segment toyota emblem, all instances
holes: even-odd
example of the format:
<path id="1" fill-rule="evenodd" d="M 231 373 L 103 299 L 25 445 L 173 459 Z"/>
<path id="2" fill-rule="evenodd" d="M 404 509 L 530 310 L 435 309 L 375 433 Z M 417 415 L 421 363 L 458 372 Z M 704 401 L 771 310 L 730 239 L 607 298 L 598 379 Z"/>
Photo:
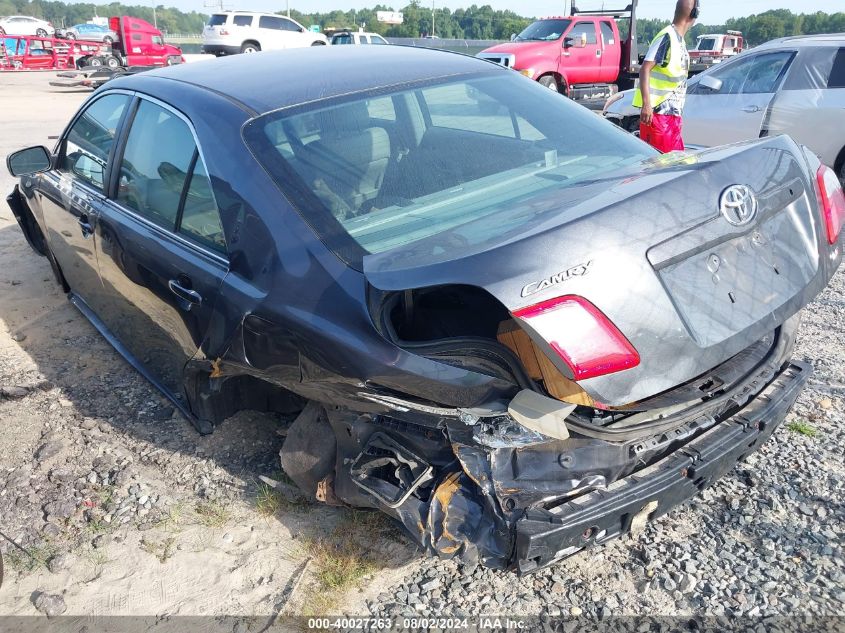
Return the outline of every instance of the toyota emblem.
<path id="1" fill-rule="evenodd" d="M 757 200 L 751 188 L 745 185 L 741 185 L 735 184 L 725 189 L 721 194 L 719 203 L 720 211 L 724 217 L 731 225 L 738 226 L 742 226 L 751 222 L 756 216 L 758 205 Z"/>

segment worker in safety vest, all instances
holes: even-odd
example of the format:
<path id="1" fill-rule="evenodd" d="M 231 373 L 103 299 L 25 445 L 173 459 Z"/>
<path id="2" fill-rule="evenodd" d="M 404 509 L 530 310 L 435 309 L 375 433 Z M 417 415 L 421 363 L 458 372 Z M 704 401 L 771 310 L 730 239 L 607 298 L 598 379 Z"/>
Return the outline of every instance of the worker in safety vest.
<path id="1" fill-rule="evenodd" d="M 700 7 L 699 0 L 677 0 L 673 22 L 658 33 L 652 42 L 646 54 L 641 68 L 639 86 L 634 96 L 633 106 L 641 108 L 640 123 L 640 137 L 660 151 L 665 152 L 684 149 L 682 137 L 682 115 L 686 93 L 686 84 L 689 67 L 689 55 L 683 38 L 698 18 Z"/>

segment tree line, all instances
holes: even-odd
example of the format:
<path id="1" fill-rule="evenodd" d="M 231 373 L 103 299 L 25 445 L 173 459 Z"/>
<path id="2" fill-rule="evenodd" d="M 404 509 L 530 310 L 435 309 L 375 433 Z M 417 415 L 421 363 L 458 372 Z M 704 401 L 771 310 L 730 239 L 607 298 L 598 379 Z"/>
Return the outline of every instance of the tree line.
<path id="1" fill-rule="evenodd" d="M 444 39 L 506 40 L 526 27 L 534 20 L 508 10 L 494 10 L 489 5 L 475 6 L 453 10 L 435 7 L 433 18 L 431 6 L 425 6 L 418 0 L 413 0 L 409 5 L 396 9 L 404 14 L 404 24 L 392 25 L 377 22 L 376 11 L 394 11 L 394 6 L 377 5 L 370 9 L 305 13 L 291 9 L 291 16 L 305 26 L 318 25 L 324 30 L 328 28 L 355 28 L 360 26 L 388 37 L 418 37 L 432 34 Z M 728 29 L 742 31 L 748 45 L 758 45 L 774 38 L 792 35 L 845 32 L 845 12 L 796 14 L 785 8 L 746 17 L 730 19 L 724 24 L 696 24 L 687 35 L 688 43 L 693 43 L 698 35 L 705 33 L 721 33 Z M 67 3 L 55 0 L 0 0 L 0 15 L 31 15 L 49 20 L 56 26 L 71 25 L 87 21 L 95 16 L 128 15 L 154 22 L 152 6 L 130 5 L 114 2 L 109 4 Z M 160 5 L 155 8 L 155 20 L 162 32 L 199 34 L 208 18 L 207 14 L 185 11 Z M 670 19 L 668 12 L 666 20 L 640 19 L 637 24 L 640 45 L 647 44 Z M 628 24 L 622 20 L 620 25 L 624 35 Z"/>

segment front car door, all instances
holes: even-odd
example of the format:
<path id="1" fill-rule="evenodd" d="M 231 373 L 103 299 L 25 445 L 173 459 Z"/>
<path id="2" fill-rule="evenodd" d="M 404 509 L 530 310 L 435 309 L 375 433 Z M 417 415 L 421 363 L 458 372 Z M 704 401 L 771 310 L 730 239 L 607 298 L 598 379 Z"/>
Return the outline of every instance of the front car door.
<path id="1" fill-rule="evenodd" d="M 741 57 L 702 75 L 689 86 L 683 117 L 683 135 L 686 143 L 706 146 L 715 146 L 759 137 L 769 106 L 794 55 L 793 50 L 783 50 Z M 720 81 L 721 85 L 718 90 L 713 90 L 702 84 L 705 77 L 711 77 Z"/>
<path id="2" fill-rule="evenodd" d="M 191 125 L 181 114 L 158 101 L 142 98 L 135 103 L 125 141 L 117 153 L 111 185 L 112 194 L 101 214 L 97 226 L 98 259 L 104 289 L 111 301 L 97 314 L 105 325 L 147 376 L 179 403 L 184 403 L 182 377 L 185 363 L 197 354 L 209 325 L 220 285 L 228 269 L 222 226 L 203 159 Z"/>
<path id="3" fill-rule="evenodd" d="M 114 92 L 93 100 L 77 115 L 60 141 L 53 169 L 41 175 L 38 201 L 47 230 L 47 238 L 52 252 L 59 265 L 72 292 L 95 310 L 100 306 L 102 291 L 96 258 L 94 228 L 105 197 L 105 189 L 110 161 L 122 120 L 130 101 L 129 94 Z"/>
<path id="4" fill-rule="evenodd" d="M 568 80 L 570 84 L 595 83 L 599 77 L 601 64 L 601 49 L 598 44 L 595 22 L 591 20 L 587 21 L 582 20 L 574 23 L 564 35 L 563 40 L 563 52 L 560 60 L 561 72 Z"/>

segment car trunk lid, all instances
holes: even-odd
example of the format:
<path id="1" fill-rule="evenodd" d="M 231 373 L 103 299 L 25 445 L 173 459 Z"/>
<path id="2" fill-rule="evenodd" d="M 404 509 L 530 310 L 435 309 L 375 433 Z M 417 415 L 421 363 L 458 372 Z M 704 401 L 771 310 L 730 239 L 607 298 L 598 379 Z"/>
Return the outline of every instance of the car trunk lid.
<path id="1" fill-rule="evenodd" d="M 701 375 L 760 339 L 805 305 L 825 285 L 831 270 L 820 271 L 820 216 L 806 161 L 797 146 L 786 136 L 716 149 L 694 155 L 665 155 L 601 179 L 560 188 L 552 194 L 524 202 L 537 212 L 536 219 L 488 241 L 468 239 L 464 227 L 364 258 L 364 272 L 371 286 L 387 292 L 457 283 L 483 287 L 512 313 L 562 295 L 583 296 L 613 323 L 640 354 L 638 366 L 578 382 L 597 403 L 620 407 L 662 392 Z M 724 195 L 735 203 L 736 186 L 757 200 L 753 213 L 738 219 L 734 206 L 722 214 Z M 544 337 L 527 326 L 534 341 L 569 379 L 573 373 Z"/>

